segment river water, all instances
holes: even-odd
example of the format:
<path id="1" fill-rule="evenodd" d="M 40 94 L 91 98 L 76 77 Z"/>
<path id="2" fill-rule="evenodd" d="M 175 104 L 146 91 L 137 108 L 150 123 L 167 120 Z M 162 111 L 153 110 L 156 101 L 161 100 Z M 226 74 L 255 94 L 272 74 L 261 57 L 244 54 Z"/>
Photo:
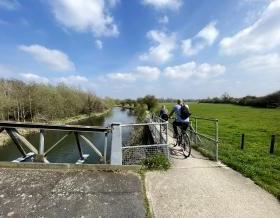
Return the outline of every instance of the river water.
<path id="1" fill-rule="evenodd" d="M 74 134 L 71 134 L 47 155 L 47 159 L 51 162 L 56 163 L 75 163 L 79 158 L 79 154 Z M 103 116 L 96 118 L 91 118 L 80 121 L 74 124 L 92 126 L 102 126 L 106 127 L 111 125 L 113 123 L 135 123 L 135 118 L 130 110 L 124 110 L 115 106 L 110 112 Z M 21 156 L 21 153 L 17 149 L 15 145 L 11 142 L 4 146 L 0 147 L 0 161 L 11 161 Z M 104 142 L 105 138 L 104 133 L 83 133 L 101 152 L 103 155 L 104 151 Z M 66 132 L 52 131 L 45 131 L 45 151 L 49 148 L 55 143 L 62 137 L 66 134 Z M 85 163 L 103 163 L 95 152 L 80 139 L 82 150 L 84 154 L 90 154 L 89 158 L 87 159 Z M 27 136 L 26 137 L 30 143 L 34 145 L 38 150 L 39 140 L 39 133 L 35 133 Z M 111 136 L 109 133 L 108 139 L 107 160 L 110 158 L 111 142 Z M 125 129 L 122 134 L 125 139 L 130 134 L 129 129 Z M 29 150 L 26 147 L 23 148 L 27 151 Z"/>

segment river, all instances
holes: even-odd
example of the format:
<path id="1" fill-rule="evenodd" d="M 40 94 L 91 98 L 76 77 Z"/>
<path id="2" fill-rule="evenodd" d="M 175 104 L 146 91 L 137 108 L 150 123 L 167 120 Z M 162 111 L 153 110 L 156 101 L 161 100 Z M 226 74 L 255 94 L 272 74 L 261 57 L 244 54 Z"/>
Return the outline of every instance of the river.
<path id="1" fill-rule="evenodd" d="M 55 163 L 75 163 L 79 159 L 79 155 L 74 134 L 71 134 L 60 144 L 53 150 L 48 154 L 47 158 L 50 162 Z M 80 121 L 74 124 L 93 126 L 102 126 L 106 127 L 111 125 L 113 123 L 135 123 L 135 118 L 130 110 L 124 110 L 118 107 L 114 107 L 110 112 L 103 116 L 96 118 L 91 118 Z M 14 144 L 11 141 L 4 146 L 0 147 L 0 161 L 11 161 L 21 156 L 20 152 L 19 152 Z M 104 152 L 104 142 L 105 138 L 104 133 L 84 133 L 85 136 L 100 150 L 103 155 Z M 45 131 L 45 151 L 49 148 L 55 143 L 63 136 L 65 135 L 65 132 L 53 131 Z M 82 150 L 84 154 L 90 154 L 89 158 L 84 162 L 93 164 L 102 163 L 99 158 L 90 147 L 85 144 L 81 138 L 81 144 Z M 27 136 L 26 137 L 30 143 L 34 145 L 38 150 L 39 140 L 39 133 L 35 133 Z M 110 133 L 108 138 L 107 161 L 110 156 L 111 140 L 111 136 Z M 125 129 L 122 133 L 123 138 L 126 138 L 130 134 L 129 129 Z M 24 147 L 27 152 L 29 150 L 25 147 Z"/>

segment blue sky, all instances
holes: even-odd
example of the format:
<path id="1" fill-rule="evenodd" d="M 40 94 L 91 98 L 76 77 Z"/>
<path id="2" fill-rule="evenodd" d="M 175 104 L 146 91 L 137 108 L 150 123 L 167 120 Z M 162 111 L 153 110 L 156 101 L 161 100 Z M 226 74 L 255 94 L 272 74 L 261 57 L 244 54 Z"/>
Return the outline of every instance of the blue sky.
<path id="1" fill-rule="evenodd" d="M 55 85 L 61 82 L 87 90 L 94 90 L 99 96 L 108 96 L 120 98 L 133 98 L 150 94 L 160 97 L 189 98 L 201 98 L 219 96 L 226 92 L 232 96 L 239 97 L 247 95 L 264 95 L 280 89 L 280 0 L 126 0 L 0 0 L 0 78 L 14 78 L 29 82 L 47 83 Z"/>

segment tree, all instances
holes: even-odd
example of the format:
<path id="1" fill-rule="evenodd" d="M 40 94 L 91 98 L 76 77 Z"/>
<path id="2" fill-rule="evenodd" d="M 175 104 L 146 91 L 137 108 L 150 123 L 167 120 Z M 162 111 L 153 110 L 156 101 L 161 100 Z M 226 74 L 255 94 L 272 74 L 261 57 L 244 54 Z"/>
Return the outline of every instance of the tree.
<path id="1" fill-rule="evenodd" d="M 142 99 L 144 100 L 140 100 L 145 104 L 146 104 L 149 111 L 150 111 L 156 107 L 158 103 L 158 100 L 154 97 L 156 96 L 151 95 L 147 95 Z"/>

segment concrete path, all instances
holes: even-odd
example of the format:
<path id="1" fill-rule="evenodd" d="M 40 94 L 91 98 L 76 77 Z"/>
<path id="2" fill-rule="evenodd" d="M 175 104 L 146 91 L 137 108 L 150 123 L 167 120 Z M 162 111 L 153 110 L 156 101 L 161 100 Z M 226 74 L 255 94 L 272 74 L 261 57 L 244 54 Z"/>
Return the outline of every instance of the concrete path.
<path id="1" fill-rule="evenodd" d="M 187 159 L 182 159 L 181 156 L 172 156 L 173 168 L 165 172 L 156 171 L 147 173 L 145 182 L 146 184 L 147 194 L 154 216 L 159 218 L 182 217 L 224 217 L 228 218 L 233 217 L 247 218 L 251 217 L 258 218 L 256 217 L 280 218 L 280 204 L 276 198 L 255 184 L 249 179 L 243 176 L 239 173 L 223 165 L 208 160 L 199 154 L 198 152 L 192 151 L 192 156 Z"/>
<path id="2" fill-rule="evenodd" d="M 99 217 L 121 217 L 145 217 L 145 211 L 141 181 L 137 174 L 126 172 L 121 172 L 117 173 L 113 172 L 83 171 L 63 171 L 27 169 L 8 169 L 0 168 L 0 217 L 63 217 Z"/>

